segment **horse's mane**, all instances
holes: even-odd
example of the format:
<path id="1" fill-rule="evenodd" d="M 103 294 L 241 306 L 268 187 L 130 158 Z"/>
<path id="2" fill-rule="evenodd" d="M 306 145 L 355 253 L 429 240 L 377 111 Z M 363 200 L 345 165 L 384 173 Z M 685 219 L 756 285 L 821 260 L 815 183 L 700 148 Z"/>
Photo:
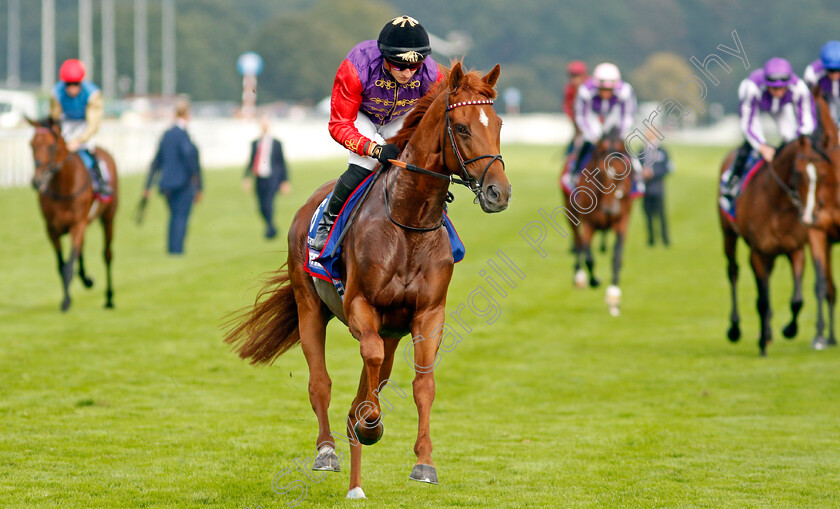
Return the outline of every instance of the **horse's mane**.
<path id="1" fill-rule="evenodd" d="M 448 82 L 452 67 L 461 61 L 452 60 L 449 68 L 439 65 L 439 71 L 444 73 L 444 79 L 431 88 L 429 92 L 419 100 L 417 104 L 407 116 L 400 131 L 387 142 L 396 144 L 400 150 L 403 150 L 415 132 L 424 115 L 436 99 L 448 90 Z M 458 88 L 461 89 L 465 88 L 471 90 L 478 95 L 483 95 L 491 99 L 496 98 L 496 91 L 493 86 L 483 81 L 478 71 L 471 69 L 464 72 L 464 76 Z"/>

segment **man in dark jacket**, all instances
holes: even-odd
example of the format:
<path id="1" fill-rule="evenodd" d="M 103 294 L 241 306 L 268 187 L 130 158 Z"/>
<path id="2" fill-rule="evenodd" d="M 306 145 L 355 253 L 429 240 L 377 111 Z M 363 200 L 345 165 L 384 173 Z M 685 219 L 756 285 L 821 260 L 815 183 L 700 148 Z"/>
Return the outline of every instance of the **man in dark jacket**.
<path id="1" fill-rule="evenodd" d="M 279 188 L 283 194 L 288 194 L 290 186 L 287 180 L 287 170 L 281 143 L 270 135 L 270 121 L 264 116 L 261 120 L 261 137 L 252 142 L 249 162 L 245 170 L 243 181 L 243 189 L 249 191 L 251 186 L 251 177 L 255 177 L 256 183 L 256 193 L 258 200 L 259 210 L 266 224 L 265 237 L 269 239 L 276 238 L 277 232 L 273 218 L 273 206 L 276 193 Z"/>
<path id="2" fill-rule="evenodd" d="M 144 197 L 148 197 L 150 188 L 158 172 L 160 172 L 159 190 L 167 199 L 170 210 L 170 220 L 168 234 L 168 253 L 175 255 L 183 254 L 187 225 L 192 204 L 201 200 L 202 183 L 198 151 L 186 130 L 190 115 L 189 101 L 181 99 L 176 105 L 176 117 L 175 124 L 165 132 L 161 140 L 145 186 Z"/>
<path id="3" fill-rule="evenodd" d="M 673 171 L 674 166 L 666 150 L 659 145 L 659 139 L 655 136 L 649 136 L 650 142 L 643 156 L 643 167 L 642 174 L 645 181 L 645 192 L 643 200 L 644 210 L 647 218 L 648 242 L 650 246 L 654 246 L 654 219 L 658 218 L 661 225 L 661 234 L 662 242 L 665 246 L 669 246 L 669 240 L 664 202 L 664 177 Z"/>

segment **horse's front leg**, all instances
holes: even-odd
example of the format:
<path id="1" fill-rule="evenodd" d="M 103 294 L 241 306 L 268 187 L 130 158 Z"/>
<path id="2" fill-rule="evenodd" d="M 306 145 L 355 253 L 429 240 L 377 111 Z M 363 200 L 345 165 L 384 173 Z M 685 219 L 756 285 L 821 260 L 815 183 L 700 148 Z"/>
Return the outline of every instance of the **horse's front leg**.
<path id="1" fill-rule="evenodd" d="M 827 344 L 830 346 L 836 346 L 837 344 L 835 333 L 835 326 L 834 313 L 836 301 L 836 288 L 833 279 L 831 264 L 827 262 L 825 267 L 826 272 L 827 290 L 826 295 L 828 303 L 828 311 L 829 333 Z M 826 248 L 826 260 L 831 261 L 831 243 L 827 241 Z"/>
<path id="2" fill-rule="evenodd" d="M 730 286 L 731 307 L 730 320 L 730 326 L 727 332 L 728 339 L 732 342 L 738 342 L 741 336 L 741 332 L 739 324 L 740 318 L 738 309 L 737 290 L 737 285 L 739 270 L 737 259 L 737 246 L 738 236 L 733 232 L 724 228 L 724 250 L 727 261 L 727 274 Z"/>
<path id="3" fill-rule="evenodd" d="M 438 480 L 432 457 L 432 444 L 430 436 L 430 414 L 435 395 L 434 369 L 437 362 L 437 355 L 441 336 L 444 328 L 445 316 L 444 303 L 436 307 L 416 315 L 412 325 L 412 340 L 414 352 L 414 365 L 415 377 L 413 383 L 413 394 L 418 413 L 418 433 L 414 449 L 417 459 L 410 476 L 412 480 L 437 484 Z"/>
<path id="4" fill-rule="evenodd" d="M 766 346 L 772 339 L 772 330 L 770 326 L 770 321 L 772 314 L 770 306 L 769 279 L 774 263 L 774 256 L 770 255 L 764 255 L 754 250 L 752 250 L 750 259 L 757 286 L 758 295 L 756 305 L 760 321 L 760 333 L 758 342 L 761 356 L 766 356 Z"/>
<path id="5" fill-rule="evenodd" d="M 622 294 L 619 286 L 620 274 L 623 261 L 623 250 L 627 223 L 626 218 L 613 228 L 616 236 L 613 255 L 613 269 L 612 284 L 607 288 L 605 298 L 609 311 L 612 316 L 618 316 L 620 313 L 620 307 Z"/>
<path id="6" fill-rule="evenodd" d="M 791 298 L 790 305 L 792 316 L 791 321 L 783 328 L 783 336 L 788 339 L 793 339 L 796 335 L 798 331 L 798 326 L 797 322 L 798 316 L 803 306 L 803 301 L 802 282 L 805 265 L 805 253 L 803 248 L 788 254 L 791 264 L 794 286 L 793 294 Z"/>
<path id="7" fill-rule="evenodd" d="M 586 266 L 589 273 L 589 286 L 593 288 L 599 286 L 600 282 L 594 274 L 594 258 L 592 253 L 591 244 L 594 233 L 594 228 L 584 221 L 581 236 L 581 248 L 585 261 Z"/>
<path id="8" fill-rule="evenodd" d="M 70 308 L 71 302 L 69 293 L 69 289 L 74 273 L 74 264 L 76 260 L 81 252 L 86 225 L 86 221 L 79 221 L 71 227 L 70 232 L 72 247 L 71 254 L 67 261 L 63 264 L 62 271 L 62 277 L 64 288 L 64 298 L 61 306 L 61 310 L 66 312 Z"/>

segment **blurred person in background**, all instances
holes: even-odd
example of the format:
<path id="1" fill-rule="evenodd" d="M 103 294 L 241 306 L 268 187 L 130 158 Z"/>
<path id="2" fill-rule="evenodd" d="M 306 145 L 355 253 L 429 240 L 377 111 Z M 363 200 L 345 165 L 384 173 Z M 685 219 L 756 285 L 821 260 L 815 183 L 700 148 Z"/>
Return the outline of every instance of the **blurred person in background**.
<path id="1" fill-rule="evenodd" d="M 202 194 L 202 182 L 198 150 L 191 140 L 186 130 L 190 116 L 190 102 L 185 99 L 179 99 L 176 104 L 175 111 L 176 118 L 173 126 L 164 133 L 152 163 L 145 187 L 143 197 L 147 199 L 156 174 L 160 173 L 159 187 L 161 194 L 165 196 L 170 210 L 170 218 L 168 232 L 168 252 L 172 255 L 182 255 L 184 251 L 184 241 L 187 230 L 187 225 L 192 205 L 200 201 Z"/>
<path id="2" fill-rule="evenodd" d="M 68 151 L 72 153 L 78 153 L 94 180 L 94 190 L 102 201 L 110 201 L 112 192 L 110 185 L 105 181 L 98 161 L 95 156 L 95 148 L 90 140 L 98 131 L 103 114 L 103 99 L 99 88 L 91 82 L 85 80 L 86 68 L 79 59 L 67 59 L 61 66 L 59 72 L 59 82 L 54 86 L 50 100 L 50 108 L 49 115 L 52 120 L 61 123 L 62 136 L 64 137 Z"/>
<path id="3" fill-rule="evenodd" d="M 265 238 L 272 239 L 276 237 L 278 233 L 273 219 L 274 199 L 278 189 L 285 195 L 292 191 L 287 176 L 287 169 L 280 141 L 270 135 L 270 121 L 266 116 L 260 119 L 261 136 L 252 142 L 249 162 L 246 168 L 242 183 L 243 188 L 246 192 L 255 187 L 260 213 L 266 223 Z M 253 187 L 252 178 L 257 182 Z"/>
<path id="4" fill-rule="evenodd" d="M 360 42 L 350 51 L 337 70 L 332 91 L 329 131 L 334 140 L 350 151 L 348 168 L 338 179 L 317 231 L 312 248 L 319 251 L 325 246 L 335 219 L 353 190 L 369 176 L 378 163 L 387 164 L 389 159 L 396 159 L 400 152 L 396 145 L 383 143 L 396 134 L 402 126 L 405 116 L 435 84 L 443 79 L 443 73 L 430 55 L 431 49 L 428 33 L 416 19 L 403 15 L 389 21 L 380 32 L 378 39 Z"/>
<path id="5" fill-rule="evenodd" d="M 579 87 L 589 78 L 586 64 L 582 61 L 578 60 L 574 60 L 567 65 L 568 82 L 565 86 L 564 91 L 563 110 L 573 125 L 574 130 L 574 134 L 566 152 L 567 155 L 580 146 L 581 140 L 580 136 L 581 132 L 575 120 L 574 106 Z"/>
<path id="6" fill-rule="evenodd" d="M 817 86 L 828 104 L 831 115 L 835 122 L 840 125 L 840 41 L 834 40 L 826 43 L 820 51 L 820 58 L 811 63 L 804 72 L 803 78 L 810 89 L 814 90 Z"/>
<path id="7" fill-rule="evenodd" d="M 649 142 L 646 146 L 642 159 L 642 174 L 645 184 L 645 191 L 643 201 L 643 206 L 647 221 L 648 239 L 648 245 L 652 247 L 655 243 L 654 223 L 658 218 L 662 243 L 666 246 L 670 245 L 665 208 L 665 191 L 664 180 L 667 175 L 673 172 L 674 165 L 667 152 L 660 144 L 660 139 L 649 129 L 645 132 Z"/>

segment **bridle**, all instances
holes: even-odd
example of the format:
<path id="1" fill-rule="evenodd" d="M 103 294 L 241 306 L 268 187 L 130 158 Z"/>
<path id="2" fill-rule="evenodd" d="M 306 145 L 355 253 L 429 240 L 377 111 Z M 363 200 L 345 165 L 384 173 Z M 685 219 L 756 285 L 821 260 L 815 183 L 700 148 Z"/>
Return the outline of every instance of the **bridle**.
<path id="1" fill-rule="evenodd" d="M 89 172 L 85 171 L 87 180 L 80 189 L 68 195 L 63 195 L 49 191 L 49 185 L 56 174 L 60 172 L 63 167 L 63 162 L 60 166 L 56 160 L 56 155 L 58 143 L 56 141 L 49 146 L 49 160 L 46 165 L 35 159 L 35 171 L 46 166 L 46 173 L 42 176 L 43 186 L 37 185 L 38 193 L 55 200 L 71 200 L 75 198 L 85 191 L 92 183 Z M 45 127 L 37 127 L 36 131 L 48 132 L 53 135 L 55 134 Z"/>
<path id="2" fill-rule="evenodd" d="M 475 203 L 483 198 L 483 185 L 485 177 L 491 166 L 497 160 L 501 162 L 504 170 L 504 162 L 501 154 L 491 155 L 483 155 L 465 160 L 455 140 L 450 118 L 450 111 L 458 107 L 478 105 L 491 105 L 495 102 L 491 99 L 484 99 L 463 101 L 450 104 L 450 95 L 455 92 L 449 91 L 446 96 L 445 123 L 445 136 L 448 137 L 450 148 L 457 158 L 459 166 L 458 171 L 460 178 L 456 177 L 454 172 L 450 171 L 446 164 L 445 153 L 443 159 L 443 167 L 448 174 L 437 173 L 408 163 L 403 167 L 407 170 L 431 176 L 437 178 L 447 180 L 451 183 L 465 186 L 475 194 Z M 424 228 L 408 226 L 398 222 L 392 217 L 389 205 L 388 194 L 387 175 L 384 190 L 384 197 L 386 213 L 391 221 L 396 225 L 409 231 L 422 232 L 427 232 L 436 230 L 445 224 L 445 215 L 440 223 L 432 227 Z M 473 177 L 467 172 L 467 165 L 480 160 L 490 158 L 483 171 L 480 180 Z M 449 193 L 446 202 L 450 202 L 455 198 Z"/>

